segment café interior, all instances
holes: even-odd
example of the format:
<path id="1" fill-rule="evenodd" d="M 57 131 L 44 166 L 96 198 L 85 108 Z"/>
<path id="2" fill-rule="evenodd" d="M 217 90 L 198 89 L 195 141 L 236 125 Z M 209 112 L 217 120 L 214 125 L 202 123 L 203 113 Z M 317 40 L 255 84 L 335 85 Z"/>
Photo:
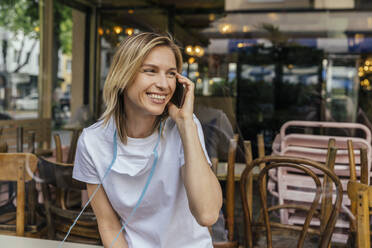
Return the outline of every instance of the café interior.
<path id="1" fill-rule="evenodd" d="M 82 130 L 97 121 L 105 110 L 102 94 L 106 78 L 116 49 L 126 37 L 143 32 L 155 32 L 171 35 L 181 49 L 183 58 L 182 75 L 188 77 L 195 85 L 194 113 L 202 125 L 205 145 L 212 164 L 211 168 L 220 182 L 223 193 L 223 206 L 217 223 L 209 227 L 214 247 L 371 247 L 371 229 L 372 188 L 370 184 L 372 153 L 372 2 L 366 0 L 68 0 L 16 0 L 0 4 L 0 144 L 0 242 L 8 247 L 60 247 L 61 241 L 69 234 L 64 247 L 102 247 L 96 218 L 89 205 L 76 224 L 74 220 L 87 202 L 86 184 L 72 179 L 72 173 L 77 143 Z"/>

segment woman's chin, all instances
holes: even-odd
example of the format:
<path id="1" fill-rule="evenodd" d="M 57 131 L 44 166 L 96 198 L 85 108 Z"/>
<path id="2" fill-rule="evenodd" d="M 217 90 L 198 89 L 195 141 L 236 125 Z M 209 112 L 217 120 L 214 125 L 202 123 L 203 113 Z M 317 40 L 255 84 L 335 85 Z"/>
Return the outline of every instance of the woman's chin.
<path id="1" fill-rule="evenodd" d="M 158 108 L 154 109 L 154 108 L 150 110 L 149 108 L 148 112 L 152 115 L 155 116 L 159 116 L 163 114 L 167 109 L 164 107 L 162 108 Z"/>

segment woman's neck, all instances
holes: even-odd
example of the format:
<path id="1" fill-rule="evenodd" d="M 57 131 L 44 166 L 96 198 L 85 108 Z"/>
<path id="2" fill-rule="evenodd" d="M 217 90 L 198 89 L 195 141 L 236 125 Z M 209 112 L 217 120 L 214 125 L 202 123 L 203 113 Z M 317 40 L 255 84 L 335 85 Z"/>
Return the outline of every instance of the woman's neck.
<path id="1" fill-rule="evenodd" d="M 149 136 L 152 134 L 156 120 L 156 116 L 150 116 L 147 118 L 142 118 L 144 117 L 138 118 L 131 118 L 127 116 L 126 117 L 125 123 L 125 127 L 127 134 L 127 136 L 133 138 L 144 138 Z"/>

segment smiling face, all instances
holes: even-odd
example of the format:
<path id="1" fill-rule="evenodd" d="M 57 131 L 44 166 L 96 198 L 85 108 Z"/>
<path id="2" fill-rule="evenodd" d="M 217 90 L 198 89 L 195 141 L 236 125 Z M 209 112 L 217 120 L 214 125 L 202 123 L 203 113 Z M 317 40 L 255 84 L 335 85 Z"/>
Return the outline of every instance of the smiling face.
<path id="1" fill-rule="evenodd" d="M 165 46 L 159 46 L 152 49 L 145 59 L 133 82 L 124 90 L 124 100 L 125 112 L 127 117 L 136 116 L 156 117 L 162 114 L 167 104 L 171 98 L 176 87 L 176 76 L 177 68 L 175 55 L 169 47 Z"/>

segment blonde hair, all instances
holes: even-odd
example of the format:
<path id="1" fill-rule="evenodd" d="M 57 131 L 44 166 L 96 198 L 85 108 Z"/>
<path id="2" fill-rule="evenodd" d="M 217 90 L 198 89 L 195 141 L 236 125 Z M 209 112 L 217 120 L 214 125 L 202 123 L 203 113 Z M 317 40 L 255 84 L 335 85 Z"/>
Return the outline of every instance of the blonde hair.
<path id="1" fill-rule="evenodd" d="M 124 93 L 125 88 L 129 86 L 133 82 L 145 59 L 152 49 L 159 46 L 165 46 L 170 48 L 174 53 L 176 61 L 177 71 L 181 73 L 182 65 L 182 55 L 180 50 L 170 35 L 162 35 L 155 33 L 146 32 L 131 36 L 130 36 L 123 40 L 115 53 L 109 72 L 105 81 L 103 92 L 103 98 L 106 108 L 100 119 L 104 121 L 104 125 L 107 124 L 111 117 L 114 117 L 118 135 L 122 143 L 126 144 L 127 138 L 127 133 L 125 129 Z M 154 126 L 154 130 L 157 128 L 161 120 L 168 115 L 166 111 L 162 115 L 157 118 Z"/>

